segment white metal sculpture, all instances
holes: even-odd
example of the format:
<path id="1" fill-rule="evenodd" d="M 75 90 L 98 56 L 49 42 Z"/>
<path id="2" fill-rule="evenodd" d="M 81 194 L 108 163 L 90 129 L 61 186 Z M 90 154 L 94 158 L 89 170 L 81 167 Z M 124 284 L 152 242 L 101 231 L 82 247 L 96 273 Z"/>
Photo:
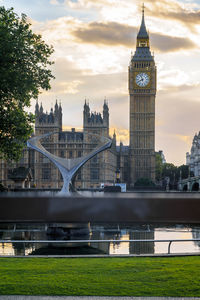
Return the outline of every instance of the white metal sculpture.
<path id="1" fill-rule="evenodd" d="M 56 156 L 47 151 L 41 144 L 40 141 L 41 139 L 49 136 L 56 133 L 57 132 L 53 132 L 45 134 L 38 136 L 32 138 L 27 141 L 27 145 L 28 147 L 37 151 L 41 153 L 45 156 L 51 161 L 55 164 L 61 173 L 64 181 L 63 186 L 60 192 L 60 194 L 66 195 L 70 195 L 70 191 L 69 189 L 70 183 L 73 177 L 82 166 L 90 159 L 99 153 L 111 147 L 112 143 L 112 140 L 108 138 L 101 136 L 100 138 L 100 142 L 90 153 L 85 155 L 81 157 L 69 159 Z M 96 135 L 91 135 L 94 136 L 98 136 Z"/>

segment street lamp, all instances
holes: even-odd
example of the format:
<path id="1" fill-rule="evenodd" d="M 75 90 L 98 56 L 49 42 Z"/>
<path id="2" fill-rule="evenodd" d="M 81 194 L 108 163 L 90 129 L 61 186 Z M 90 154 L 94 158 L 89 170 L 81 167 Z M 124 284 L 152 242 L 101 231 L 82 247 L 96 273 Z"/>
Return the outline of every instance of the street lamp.
<path id="1" fill-rule="evenodd" d="M 116 183 L 120 183 L 120 169 L 118 168 L 115 173 L 116 175 Z"/>

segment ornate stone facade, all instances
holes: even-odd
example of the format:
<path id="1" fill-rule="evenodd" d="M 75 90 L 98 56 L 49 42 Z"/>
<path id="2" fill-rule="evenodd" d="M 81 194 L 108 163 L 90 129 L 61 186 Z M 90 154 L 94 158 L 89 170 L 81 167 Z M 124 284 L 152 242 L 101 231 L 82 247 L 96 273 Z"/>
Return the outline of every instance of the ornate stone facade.
<path id="1" fill-rule="evenodd" d="M 187 152 L 186 155 L 186 165 L 188 165 L 190 169 L 190 174 L 191 172 L 194 177 L 200 176 L 200 132 L 194 136 L 191 149 L 191 153 Z"/>
<path id="2" fill-rule="evenodd" d="M 104 100 L 103 110 L 103 114 L 94 112 L 90 112 L 89 104 L 85 102 L 83 113 L 83 131 L 77 131 L 73 127 L 71 131 L 62 131 L 62 107 L 56 102 L 55 107 L 51 109 L 50 113 L 44 113 L 42 104 L 39 106 L 36 102 L 35 111 L 36 120 L 35 123 L 35 136 L 41 135 L 47 133 L 54 132 L 56 133 L 43 140 L 43 146 L 51 153 L 59 157 L 68 158 L 75 158 L 89 153 L 96 147 L 99 141 L 97 135 L 102 136 L 109 137 L 109 110 L 107 102 Z M 31 186 L 40 189 L 59 189 L 63 186 L 62 177 L 58 169 L 52 164 L 48 158 L 38 152 L 28 149 L 24 149 L 22 158 L 19 163 L 15 164 L 2 162 L 1 166 L 2 178 L 2 183 L 6 186 L 13 188 L 15 183 L 8 178 L 8 171 L 19 166 L 27 167 L 31 168 L 33 178 Z M 75 182 L 75 187 L 82 189 L 99 188 L 101 183 L 108 183 L 110 184 L 115 182 L 115 174 L 117 166 L 116 135 L 114 135 L 112 148 L 97 155 L 85 164 L 76 177 Z"/>

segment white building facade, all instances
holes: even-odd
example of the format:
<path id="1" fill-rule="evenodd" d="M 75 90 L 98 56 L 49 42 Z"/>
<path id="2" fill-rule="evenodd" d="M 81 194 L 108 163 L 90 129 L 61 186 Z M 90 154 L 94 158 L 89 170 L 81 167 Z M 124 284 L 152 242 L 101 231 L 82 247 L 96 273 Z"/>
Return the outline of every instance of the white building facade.
<path id="1" fill-rule="evenodd" d="M 188 165 L 191 173 L 193 172 L 193 173 L 195 177 L 200 176 L 200 132 L 194 136 L 192 144 L 191 150 L 190 154 L 188 151 L 186 154 L 186 165 Z"/>

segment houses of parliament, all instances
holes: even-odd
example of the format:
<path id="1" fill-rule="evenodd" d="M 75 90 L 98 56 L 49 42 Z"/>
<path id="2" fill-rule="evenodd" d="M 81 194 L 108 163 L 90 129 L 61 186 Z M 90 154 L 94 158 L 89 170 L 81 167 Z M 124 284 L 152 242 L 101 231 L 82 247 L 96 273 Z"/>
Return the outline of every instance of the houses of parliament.
<path id="1" fill-rule="evenodd" d="M 128 188 L 133 188 L 136 181 L 141 178 L 147 178 L 155 182 L 155 107 L 156 85 L 156 68 L 153 55 L 150 50 L 149 35 L 146 28 L 143 9 L 141 25 L 137 37 L 136 52 L 132 55 L 128 70 L 128 78 L 130 105 L 129 118 L 129 131 L 130 135 L 129 146 L 125 146 L 121 143 L 116 146 L 116 134 L 114 133 L 112 137 L 112 148 L 97 155 L 83 166 L 77 175 L 74 182 L 76 188 L 82 189 L 99 188 L 101 183 L 108 184 L 113 184 L 116 180 L 116 170 L 120 171 L 120 181 L 127 184 Z M 97 144 L 96 135 L 109 137 L 109 109 L 107 101 L 104 100 L 102 113 L 91 112 L 89 104 L 85 101 L 83 109 L 83 130 L 80 132 L 73 128 L 69 131 L 63 131 L 62 126 L 62 109 L 61 104 L 56 103 L 49 113 L 45 113 L 42 104 L 36 103 L 35 110 L 35 135 L 41 135 L 48 132 L 56 132 L 43 142 L 43 146 L 50 152 L 60 157 L 73 158 L 80 157 L 90 152 Z M 56 189 L 62 187 L 62 179 L 61 175 L 54 165 L 45 157 L 41 154 L 29 149 L 24 149 L 20 162 L 16 163 L 1 161 L 0 170 L 0 179 L 4 186 L 13 188 L 15 184 L 19 183 L 21 178 L 29 175 L 31 179 L 28 187 L 34 187 L 40 189 Z M 25 182 L 23 187 L 27 187 Z"/>

